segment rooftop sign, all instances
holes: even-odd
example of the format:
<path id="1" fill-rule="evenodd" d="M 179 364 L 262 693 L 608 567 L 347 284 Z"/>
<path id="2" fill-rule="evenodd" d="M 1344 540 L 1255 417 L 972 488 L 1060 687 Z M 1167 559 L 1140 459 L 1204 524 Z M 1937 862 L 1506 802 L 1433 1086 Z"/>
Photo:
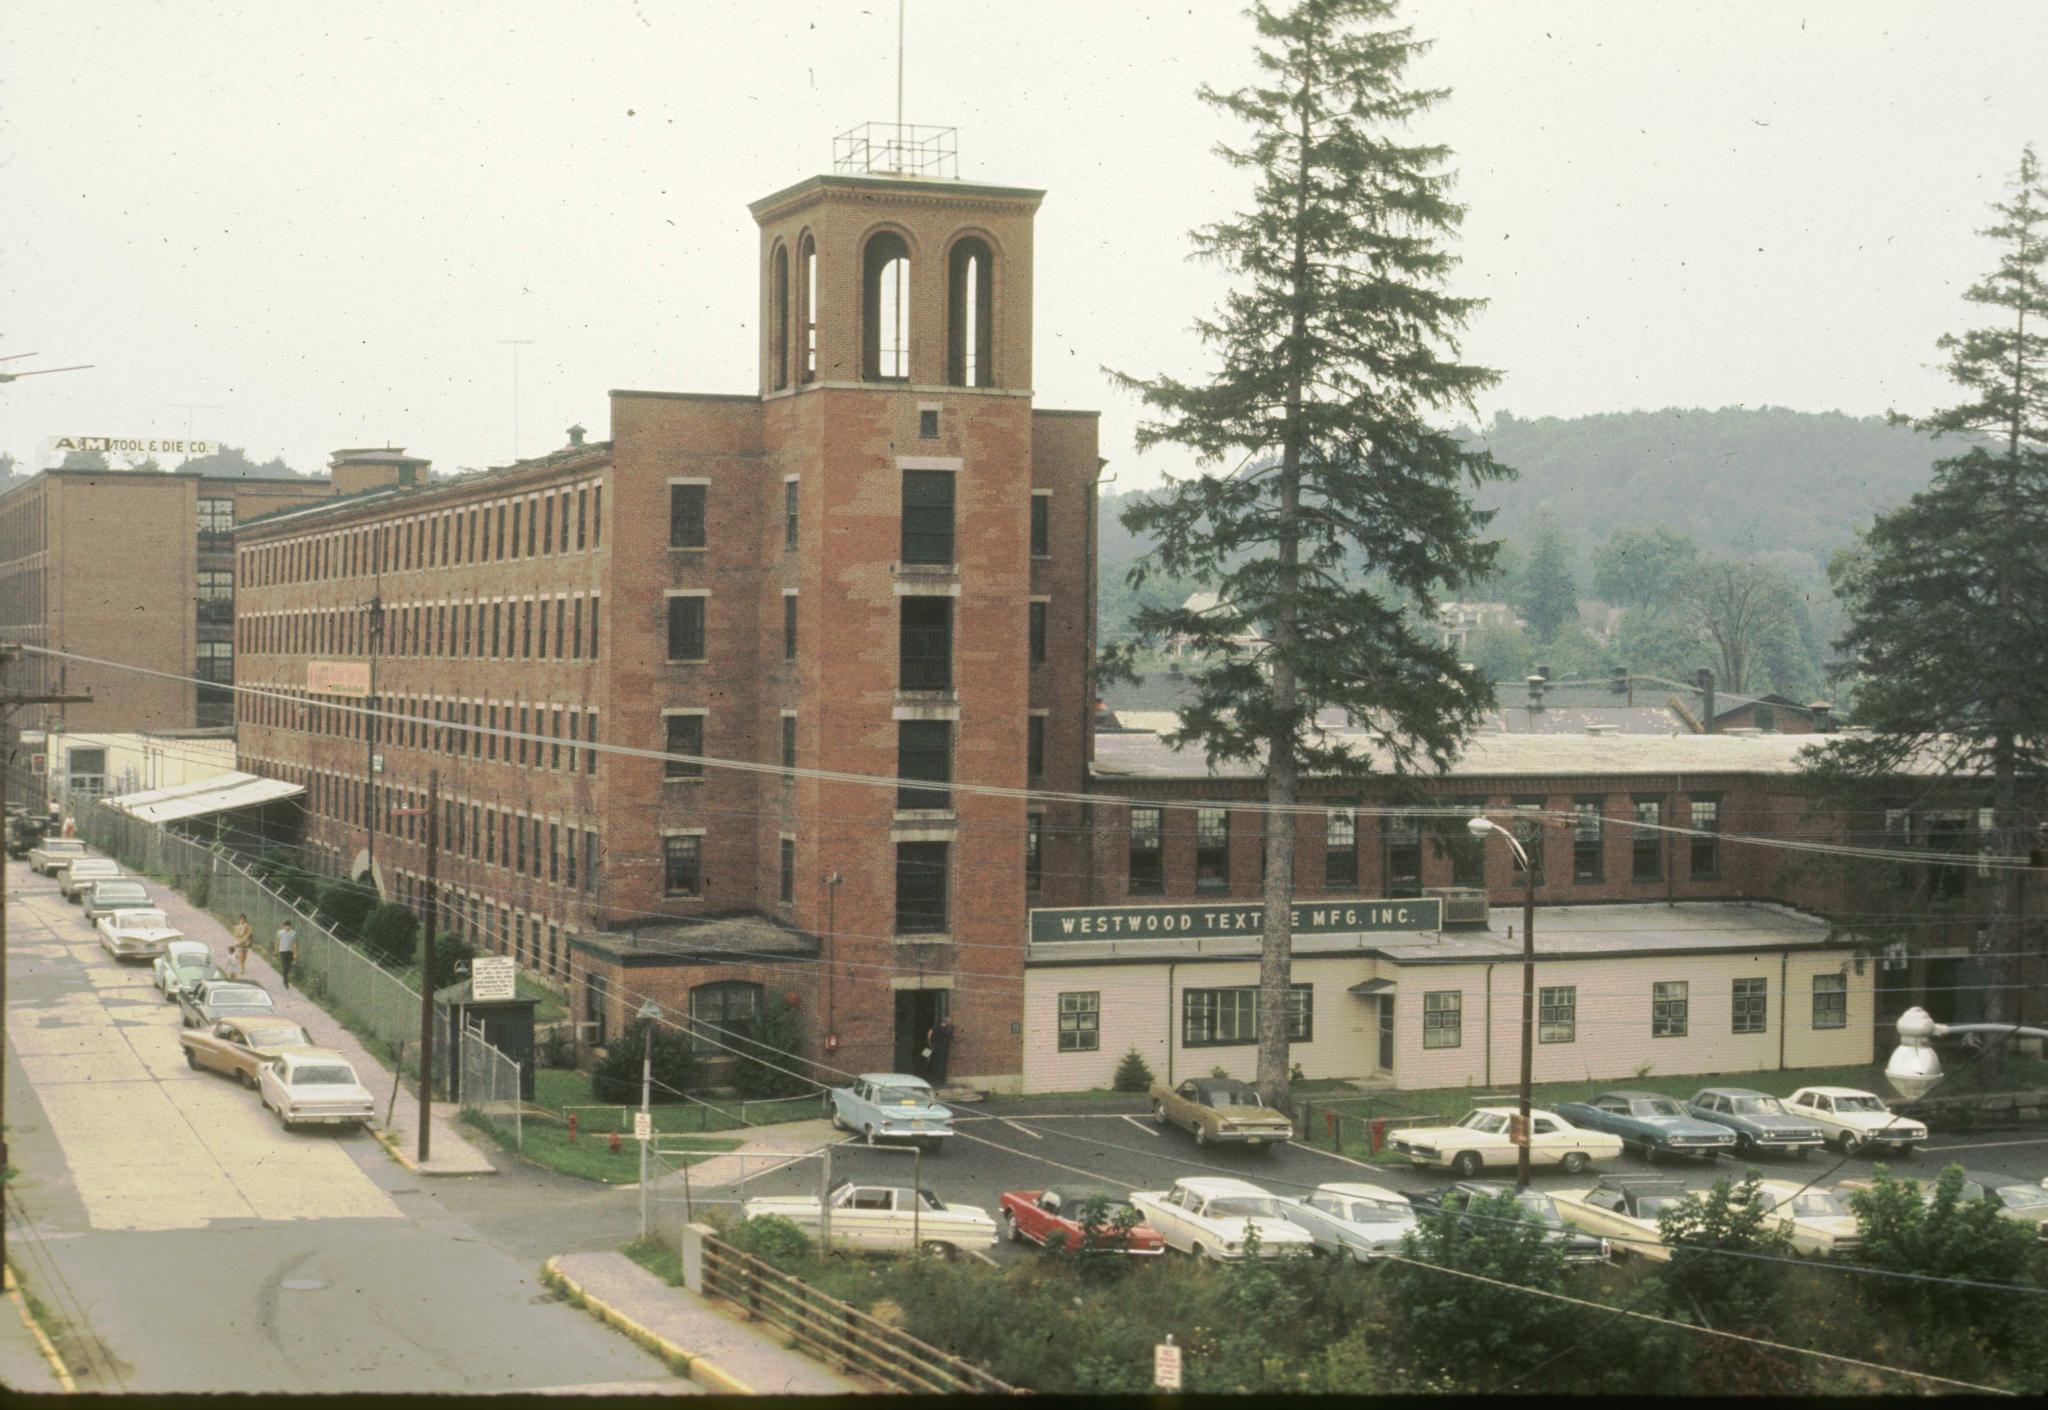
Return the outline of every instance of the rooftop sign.
<path id="1" fill-rule="evenodd" d="M 1264 906 L 1226 903 L 1200 903 L 1033 909 L 1030 913 L 1030 941 L 1037 942 L 1160 937 L 1208 938 L 1259 934 L 1263 926 Z M 1436 898 L 1334 899 L 1298 902 L 1290 910 L 1295 935 L 1435 931 L 1441 927 L 1441 901 Z"/>
<path id="2" fill-rule="evenodd" d="M 90 436 L 64 436 L 50 441 L 50 454 L 60 455 L 75 452 L 94 452 L 135 455 L 176 455 L 195 457 L 215 454 L 219 448 L 219 443 L 186 438 L 153 438 Z"/>

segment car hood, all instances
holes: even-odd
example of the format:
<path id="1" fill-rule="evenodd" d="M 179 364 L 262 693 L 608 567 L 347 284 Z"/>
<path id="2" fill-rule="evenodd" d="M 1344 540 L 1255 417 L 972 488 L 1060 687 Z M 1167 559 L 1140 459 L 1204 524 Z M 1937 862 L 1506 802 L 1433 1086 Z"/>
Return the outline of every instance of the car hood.
<path id="1" fill-rule="evenodd" d="M 1900 1134 L 1925 1129 L 1924 1125 L 1915 1119 L 1882 1112 L 1865 1112 L 1839 1113 L 1834 1114 L 1834 1121 L 1853 1126 L 1862 1131 L 1875 1132 L 1888 1126 Z"/>
<path id="2" fill-rule="evenodd" d="M 1754 1114 L 1732 1115 L 1727 1119 L 1733 1124 L 1745 1125 L 1759 1132 L 1792 1134 L 1803 1132 L 1818 1132 L 1818 1127 L 1813 1119 L 1787 1114 Z"/>
<path id="3" fill-rule="evenodd" d="M 1418 1144 L 1441 1145 L 1467 1142 L 1496 1141 L 1505 1142 L 1508 1135 L 1504 1132 L 1490 1135 L 1464 1127 L 1447 1126 L 1408 1128 L 1390 1133 L 1390 1139 Z"/>
<path id="4" fill-rule="evenodd" d="M 1226 1218 L 1213 1221 L 1222 1229 L 1228 1231 L 1233 1223 L 1241 1225 L 1241 1230 L 1233 1236 L 1235 1242 L 1244 1242 L 1255 1230 L 1261 1243 L 1266 1245 L 1312 1243 L 1314 1238 L 1305 1230 L 1287 1219 L 1261 1216 L 1240 1219 Z"/>
<path id="5" fill-rule="evenodd" d="M 1673 1136 L 1714 1137 L 1724 1137 L 1729 1134 L 1728 1128 L 1693 1117 L 1652 1116 L 1648 1117 L 1632 1117 L 1635 1121 L 1655 1127 Z"/>

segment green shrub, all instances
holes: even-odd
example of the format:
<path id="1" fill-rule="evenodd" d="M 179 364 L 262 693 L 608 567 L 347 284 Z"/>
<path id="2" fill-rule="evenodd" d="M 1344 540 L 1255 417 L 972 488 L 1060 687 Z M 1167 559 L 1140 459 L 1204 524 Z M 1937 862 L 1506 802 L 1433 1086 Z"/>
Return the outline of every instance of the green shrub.
<path id="1" fill-rule="evenodd" d="M 1118 1065 L 1112 1080 L 1113 1091 L 1131 1093 L 1149 1093 L 1154 1081 L 1154 1075 L 1139 1051 L 1133 1046 Z"/>
<path id="2" fill-rule="evenodd" d="M 1786 1265 L 1761 1258 L 1738 1258 L 1731 1254 L 1753 1254 L 1785 1259 L 1794 1252 L 1789 1234 L 1769 1218 L 1757 1198 L 1759 1172 L 1751 1167 L 1737 1184 L 1724 1175 L 1707 1193 L 1690 1193 L 1658 1215 L 1660 1237 L 1669 1244 L 1692 1246 L 1677 1248 L 1665 1271 L 1662 1286 L 1672 1314 L 1718 1328 L 1737 1329 L 1768 1323 L 1783 1286 Z"/>
<path id="3" fill-rule="evenodd" d="M 468 974 L 470 965 L 477 953 L 476 948 L 460 936 L 438 932 L 435 938 L 433 972 L 428 981 L 433 989 L 438 990 L 456 982 Z M 413 967 L 416 972 L 424 967 L 424 935 L 412 959 Z"/>
<path id="4" fill-rule="evenodd" d="M 643 1054 L 650 1032 L 652 1036 L 651 1066 L 655 1100 L 669 1101 L 689 1088 L 694 1072 L 694 1058 L 687 1038 L 673 1029 L 638 1018 L 614 1040 L 592 1070 L 591 1090 L 595 1102 L 637 1105 L 640 1099 Z"/>
<path id="5" fill-rule="evenodd" d="M 765 1000 L 761 1011 L 743 1036 L 735 1038 L 720 1037 L 742 1053 L 730 1077 L 737 1092 L 744 1098 L 763 1099 L 801 1095 L 814 1089 L 809 1064 L 799 1056 L 804 1044 L 803 1026 L 798 1008 L 771 994 Z"/>
<path id="6" fill-rule="evenodd" d="M 320 891 L 316 916 L 338 937 L 346 941 L 354 942 L 359 939 L 364 922 L 378 902 L 374 890 L 364 884 L 348 881 L 339 881 L 328 884 Z"/>
<path id="7" fill-rule="evenodd" d="M 811 1238 L 793 1220 L 777 1215 L 764 1215 L 742 1219 L 728 1228 L 725 1239 L 732 1247 L 755 1256 L 786 1272 L 794 1271 L 809 1261 L 812 1250 Z"/>
<path id="8" fill-rule="evenodd" d="M 573 1069 L 575 1065 L 575 1046 L 571 1031 L 567 1025 L 559 1024 L 542 1030 L 537 1047 L 537 1061 L 541 1067 L 553 1069 Z"/>
<path id="9" fill-rule="evenodd" d="M 409 908 L 399 903 L 385 902 L 373 907 L 362 924 L 361 947 L 380 963 L 390 967 L 399 967 L 416 962 L 419 934 L 418 921 Z"/>

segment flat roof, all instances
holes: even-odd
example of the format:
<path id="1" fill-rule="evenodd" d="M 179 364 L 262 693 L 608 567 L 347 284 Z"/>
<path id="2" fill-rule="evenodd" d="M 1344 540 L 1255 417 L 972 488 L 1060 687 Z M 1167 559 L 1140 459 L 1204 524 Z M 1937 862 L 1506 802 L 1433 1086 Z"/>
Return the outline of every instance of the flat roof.
<path id="1" fill-rule="evenodd" d="M 743 961 L 752 958 L 816 958 L 822 947 L 817 937 L 753 912 L 693 921 L 682 920 L 628 930 L 579 932 L 570 938 L 571 949 L 592 953 L 627 967 L 651 967 Z"/>
<path id="2" fill-rule="evenodd" d="M 230 771 L 197 782 L 105 798 L 101 801 L 121 812 L 151 822 L 168 822 L 266 803 L 304 794 L 303 786 L 243 772 Z"/>

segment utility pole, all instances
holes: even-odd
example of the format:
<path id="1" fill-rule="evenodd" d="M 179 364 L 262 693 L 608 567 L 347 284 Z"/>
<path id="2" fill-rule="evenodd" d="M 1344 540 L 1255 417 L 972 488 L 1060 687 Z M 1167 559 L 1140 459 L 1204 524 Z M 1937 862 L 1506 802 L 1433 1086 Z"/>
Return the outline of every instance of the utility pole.
<path id="1" fill-rule="evenodd" d="M 512 402 L 513 424 L 513 459 L 515 463 L 519 458 L 519 351 L 522 346 L 532 345 L 533 339 L 501 339 L 500 342 L 512 348 Z"/>
<path id="2" fill-rule="evenodd" d="M 381 899 L 375 863 L 375 803 L 378 769 L 377 743 L 378 701 L 376 691 L 376 670 L 384 629 L 383 608 L 377 587 L 380 583 L 382 533 L 372 533 L 373 595 L 368 604 L 368 652 L 367 711 L 364 717 L 366 746 L 363 811 L 369 884 Z"/>
<path id="3" fill-rule="evenodd" d="M 641 1114 L 645 1117 L 648 1134 L 639 1139 L 641 1237 L 646 1239 L 650 1226 L 650 1209 L 649 1148 L 652 1141 L 651 1114 L 651 1047 L 654 1028 L 662 1015 L 659 1005 L 649 998 L 637 1013 L 643 1024 L 643 1072 Z"/>
<path id="4" fill-rule="evenodd" d="M 437 865 L 439 838 L 438 769 L 430 771 L 426 807 L 426 851 L 424 908 L 421 953 L 421 985 L 422 997 L 420 1055 L 418 1160 L 422 1165 L 429 1159 L 434 1043 L 434 988 L 435 930 L 437 906 Z"/>
<path id="5" fill-rule="evenodd" d="M 91 693 L 77 694 L 49 693 L 15 694 L 0 690 L 0 724 L 4 724 L 4 732 L 11 732 L 13 712 L 19 706 L 41 704 L 92 703 Z M 4 1014 L 6 1002 L 6 961 L 7 923 L 5 878 L 0 876 L 0 1014 Z M 4 806 L 9 793 L 15 753 L 11 740 L 0 738 L 6 749 L 6 758 L 0 761 L 0 816 L 4 816 Z M 0 1085 L 0 1167 L 9 1163 L 5 1130 L 4 1085 Z M 0 678 L 4 678 L 7 666 L 19 658 L 20 647 L 10 644 L 0 644 Z M 4 1220 L 0 1220 L 0 1257 L 4 1257 L 5 1246 Z"/>

